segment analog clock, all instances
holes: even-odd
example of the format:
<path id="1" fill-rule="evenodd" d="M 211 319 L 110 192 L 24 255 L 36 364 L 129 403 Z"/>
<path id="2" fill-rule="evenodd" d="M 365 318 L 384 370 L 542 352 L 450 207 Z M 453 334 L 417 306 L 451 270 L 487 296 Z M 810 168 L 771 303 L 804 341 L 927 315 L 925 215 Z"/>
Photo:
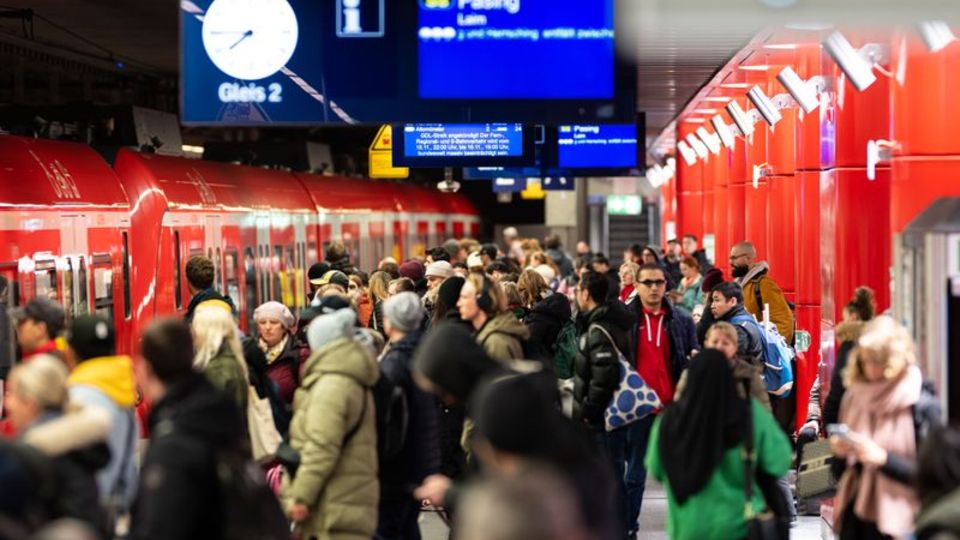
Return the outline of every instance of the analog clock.
<path id="1" fill-rule="evenodd" d="M 244 80 L 259 80 L 273 75 L 286 65 L 294 52 L 298 39 L 298 23 L 293 9 L 286 0 L 214 0 L 204 16 L 202 35 L 204 47 L 210 59 L 220 70 L 234 78 Z"/>

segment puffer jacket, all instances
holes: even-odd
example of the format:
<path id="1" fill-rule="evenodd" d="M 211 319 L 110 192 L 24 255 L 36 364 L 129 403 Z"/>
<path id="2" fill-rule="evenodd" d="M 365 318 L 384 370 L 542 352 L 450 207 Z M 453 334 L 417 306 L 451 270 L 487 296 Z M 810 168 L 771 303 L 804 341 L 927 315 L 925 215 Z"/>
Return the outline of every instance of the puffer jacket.
<path id="1" fill-rule="evenodd" d="M 511 360 L 522 359 L 524 355 L 523 342 L 530 338 L 530 331 L 515 316 L 511 311 L 489 319 L 477 333 L 476 340 L 490 357 L 504 365 L 509 365 Z"/>
<path id="2" fill-rule="evenodd" d="M 554 293 L 535 304 L 526 315 L 523 322 L 529 330 L 531 344 L 541 358 L 553 359 L 553 349 L 557 339 L 565 323 L 571 320 L 572 315 L 569 300 L 563 295 Z M 552 363 L 547 361 L 547 365 L 552 367 Z"/>
<path id="3" fill-rule="evenodd" d="M 370 539 L 377 528 L 379 491 L 375 404 L 369 388 L 376 383 L 379 373 L 376 361 L 364 347 L 351 338 L 338 338 L 315 351 L 307 361 L 302 386 L 296 391 L 294 415 L 290 427 L 290 444 L 300 455 L 301 461 L 294 479 L 284 478 L 282 493 L 284 505 L 288 509 L 295 504 L 305 504 L 310 510 L 310 517 L 301 527 L 302 537 L 322 540 L 339 539 Z"/>
<path id="4" fill-rule="evenodd" d="M 227 395 L 237 406 L 242 416 L 246 417 L 248 390 L 248 377 L 243 367 L 238 361 L 230 347 L 224 343 L 217 355 L 211 359 L 204 370 L 204 374 L 214 387 Z"/>
<path id="5" fill-rule="evenodd" d="M 597 307 L 589 312 L 580 314 L 577 319 L 578 351 L 574 366 L 574 386 L 573 419 L 588 424 L 592 429 L 601 430 L 604 424 L 603 413 L 619 384 L 619 367 L 617 349 L 631 359 L 630 334 L 636 323 L 636 317 L 629 309 L 618 301 L 613 301 Z M 599 330 L 590 328 L 595 324 L 604 328 L 613 339 L 614 344 Z"/>

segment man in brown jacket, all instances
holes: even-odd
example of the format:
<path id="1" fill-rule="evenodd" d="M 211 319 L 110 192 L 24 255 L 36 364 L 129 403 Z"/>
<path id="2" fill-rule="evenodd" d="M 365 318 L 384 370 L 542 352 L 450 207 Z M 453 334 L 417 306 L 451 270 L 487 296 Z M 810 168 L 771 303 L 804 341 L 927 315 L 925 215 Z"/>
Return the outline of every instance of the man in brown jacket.
<path id="1" fill-rule="evenodd" d="M 777 328 L 788 344 L 792 344 L 794 336 L 794 315 L 781 289 L 775 281 L 769 277 L 769 264 L 764 261 L 757 261 L 756 249 L 752 243 L 744 241 L 735 245 L 731 248 L 730 259 L 732 270 L 732 275 L 743 290 L 744 302 L 744 308 L 759 320 L 763 319 L 764 305 L 768 305 L 770 312 L 770 320 Z"/>

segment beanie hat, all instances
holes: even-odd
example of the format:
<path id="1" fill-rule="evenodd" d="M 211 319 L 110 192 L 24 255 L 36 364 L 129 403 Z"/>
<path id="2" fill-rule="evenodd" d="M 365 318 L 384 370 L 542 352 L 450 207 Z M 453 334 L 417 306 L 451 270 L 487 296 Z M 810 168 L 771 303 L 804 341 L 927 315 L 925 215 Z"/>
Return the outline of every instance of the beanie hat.
<path id="1" fill-rule="evenodd" d="M 543 278 L 546 284 L 551 284 L 556 277 L 556 273 L 554 271 L 550 266 L 545 264 L 542 264 L 532 269 L 536 272 Z"/>
<path id="2" fill-rule="evenodd" d="M 92 315 L 84 315 L 75 318 L 66 335 L 66 341 L 82 360 L 106 356 L 115 355 L 115 341 L 113 325 L 108 322 L 105 318 Z"/>
<path id="3" fill-rule="evenodd" d="M 465 278 L 458 276 L 454 276 L 444 280 L 439 287 L 437 296 L 438 300 L 443 302 L 449 309 L 455 306 L 459 298 L 461 290 L 465 282 Z"/>
<path id="4" fill-rule="evenodd" d="M 307 337 L 311 350 L 315 352 L 336 339 L 353 336 L 353 331 L 356 315 L 351 309 L 340 309 L 330 314 L 317 316 L 310 324 L 307 330 Z"/>
<path id="5" fill-rule="evenodd" d="M 12 319 L 18 322 L 27 319 L 45 323 L 49 334 L 55 336 L 59 334 L 63 331 L 65 324 L 65 313 L 62 307 L 56 302 L 44 297 L 37 297 L 32 299 L 23 307 L 12 309 L 10 313 Z"/>
<path id="6" fill-rule="evenodd" d="M 449 262 L 445 261 L 436 261 L 427 266 L 426 270 L 425 277 L 435 277 L 446 278 L 453 275 L 453 269 Z"/>
<path id="7" fill-rule="evenodd" d="M 701 289 L 704 293 L 708 293 L 712 291 L 714 287 L 724 282 L 723 271 L 715 267 L 707 271 L 704 275 Z"/>
<path id="8" fill-rule="evenodd" d="M 383 315 L 385 319 L 389 320 L 391 326 L 402 332 L 411 332 L 417 330 L 420 326 L 424 317 L 424 313 L 420 299 L 414 292 L 403 292 L 388 298 L 383 305 Z"/>
<path id="9" fill-rule="evenodd" d="M 478 251 L 469 255 L 467 261 L 467 265 L 468 269 L 479 268 L 483 269 L 483 261 Z"/>
<path id="10" fill-rule="evenodd" d="M 254 322 L 257 323 L 264 319 L 274 319 L 279 321 L 287 331 L 293 330 L 295 322 L 295 318 L 289 309 L 284 305 L 276 301 L 269 301 L 256 308 L 253 317 Z"/>
<path id="11" fill-rule="evenodd" d="M 399 273 L 401 277 L 405 277 L 410 279 L 415 283 L 421 281 L 424 276 L 424 270 L 423 266 L 420 262 L 413 260 L 408 260 L 399 267 Z"/>

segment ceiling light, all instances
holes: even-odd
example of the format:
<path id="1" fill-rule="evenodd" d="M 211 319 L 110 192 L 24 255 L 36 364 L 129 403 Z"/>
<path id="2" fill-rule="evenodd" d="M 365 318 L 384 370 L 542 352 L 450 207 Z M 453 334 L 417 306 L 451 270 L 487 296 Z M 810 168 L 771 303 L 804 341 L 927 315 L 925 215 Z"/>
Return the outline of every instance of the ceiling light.
<path id="1" fill-rule="evenodd" d="M 721 115 L 718 114 L 712 118 L 712 122 L 714 129 L 722 144 L 727 148 L 732 148 L 735 143 L 735 136 Z"/>
<path id="2" fill-rule="evenodd" d="M 682 121 L 686 123 L 703 123 L 706 121 L 702 118 L 693 118 L 687 117 L 689 118 L 684 118 Z"/>
<path id="3" fill-rule="evenodd" d="M 693 110 L 694 113 L 703 114 L 711 114 L 716 113 L 716 109 L 710 108 L 699 108 Z"/>
<path id="4" fill-rule="evenodd" d="M 764 44 L 763 48 L 771 50 L 796 50 L 799 46 L 794 43 L 786 43 L 784 44 Z"/>
<path id="5" fill-rule="evenodd" d="M 958 39 L 953 33 L 946 22 L 942 21 L 925 21 L 918 24 L 919 33 L 929 52 L 934 53 L 938 52 L 954 41 Z"/>
<path id="6" fill-rule="evenodd" d="M 738 66 L 738 69 L 745 71 L 765 71 L 769 70 L 771 66 L 767 65 L 748 65 L 744 66 Z"/>
<path id="7" fill-rule="evenodd" d="M 750 87 L 750 83 L 724 83 L 719 86 L 723 88 L 738 89 L 744 89 Z"/>
<path id="8" fill-rule="evenodd" d="M 858 50 L 854 48 L 841 32 L 837 31 L 829 35 L 823 42 L 824 47 L 846 76 L 858 91 L 863 91 L 869 87 L 876 81 L 876 77 L 873 73 L 873 67 L 885 61 L 887 54 L 885 46 L 875 43 L 868 44 Z"/>
<path id="9" fill-rule="evenodd" d="M 708 96 L 704 98 L 704 101 L 709 102 L 726 103 L 731 102 L 732 98 L 728 96 Z"/>
<path id="10" fill-rule="evenodd" d="M 809 114 L 819 106 L 819 101 L 820 83 L 825 80 L 821 77 L 812 78 L 809 82 L 802 80 L 793 69 L 788 66 L 783 69 L 778 75 L 778 80 L 788 91 L 804 112 Z"/>
<path id="11" fill-rule="evenodd" d="M 699 159 L 707 159 L 709 155 L 708 150 L 705 144 L 694 134 L 690 133 L 684 138 L 690 146 L 695 152 Z"/>
<path id="12" fill-rule="evenodd" d="M 678 141 L 677 147 L 682 157 L 687 165 L 690 166 L 694 166 L 697 160 L 697 156 L 694 150 L 688 145 L 683 141 Z"/>
<path id="13" fill-rule="evenodd" d="M 706 146 L 711 153 L 718 155 L 721 149 L 721 144 L 718 135 L 709 133 L 703 126 L 696 129 L 696 133 Z"/>
<path id="14" fill-rule="evenodd" d="M 747 96 L 754 105 L 760 114 L 770 127 L 774 126 L 783 118 L 777 106 L 763 91 L 759 86 L 755 86 L 748 92 Z"/>
<path id="15" fill-rule="evenodd" d="M 752 114 L 746 113 L 741 107 L 737 101 L 732 101 L 727 105 L 726 110 L 731 117 L 742 134 L 746 137 L 750 136 L 754 131 L 753 125 L 757 118 Z"/>

